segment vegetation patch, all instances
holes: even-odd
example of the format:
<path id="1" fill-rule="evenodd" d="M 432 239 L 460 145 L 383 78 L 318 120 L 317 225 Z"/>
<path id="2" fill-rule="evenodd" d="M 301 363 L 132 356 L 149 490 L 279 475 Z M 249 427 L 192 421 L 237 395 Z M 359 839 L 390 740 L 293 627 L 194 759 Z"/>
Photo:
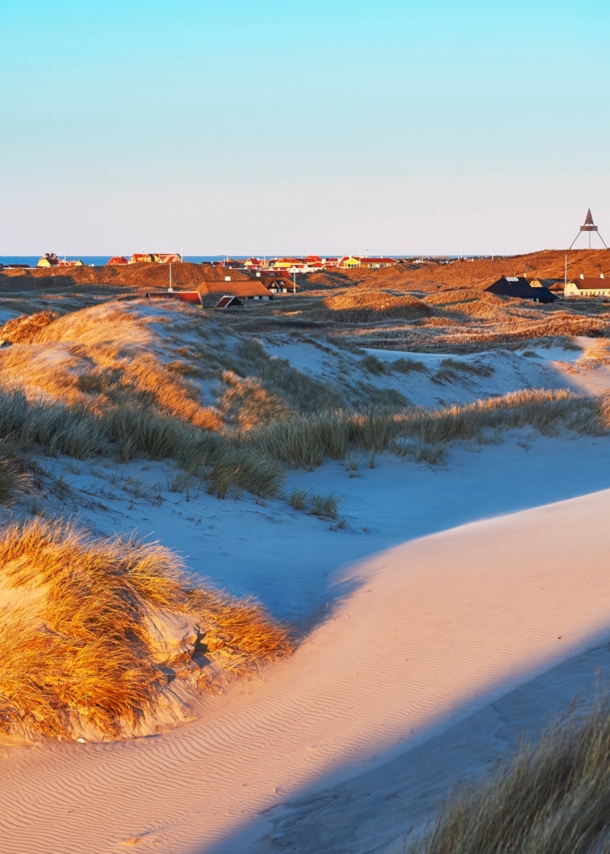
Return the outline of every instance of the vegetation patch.
<path id="1" fill-rule="evenodd" d="M 427 368 L 422 361 L 404 357 L 396 360 L 391 363 L 392 370 L 405 374 L 408 374 L 412 372 L 427 372 Z"/>
<path id="2" fill-rule="evenodd" d="M 437 818 L 422 841 L 405 849 L 405 854 L 541 854 L 591 854 L 608 851 L 610 846 L 610 704 L 601 700 L 581 721 L 575 714 L 545 733 L 538 745 L 523 743 L 514 759 L 477 784 L 458 788 L 441 809 Z"/>
<path id="3" fill-rule="evenodd" d="M 438 384 L 442 384 L 462 379 L 468 376 L 486 377 L 490 377 L 494 372 L 493 366 L 483 364 L 463 361 L 448 357 L 441 360 L 439 369 L 432 378 L 432 381 Z"/>
<path id="4" fill-rule="evenodd" d="M 263 662 L 289 653 L 292 648 L 285 629 L 271 620 L 262 609 L 251 601 L 233 600 L 223 594 L 204 589 L 185 574 L 179 557 L 158 545 L 146 545 L 132 538 L 97 539 L 72 526 L 38 519 L 22 525 L 10 525 L 0 533 L 0 592 L 4 606 L 0 614 L 0 731 L 56 738 L 74 738 L 78 733 L 109 738 L 143 730 L 147 718 L 153 718 L 166 687 L 176 678 L 188 679 L 196 686 L 211 689 L 224 672 L 246 672 Z"/>

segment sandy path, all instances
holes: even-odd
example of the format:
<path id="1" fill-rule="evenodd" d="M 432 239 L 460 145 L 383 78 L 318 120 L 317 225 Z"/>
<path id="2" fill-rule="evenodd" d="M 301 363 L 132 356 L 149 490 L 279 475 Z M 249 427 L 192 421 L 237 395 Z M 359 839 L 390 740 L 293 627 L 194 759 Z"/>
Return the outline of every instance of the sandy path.
<path id="1" fill-rule="evenodd" d="M 255 684 L 198 722 L 168 735 L 121 744 L 71 745 L 2 750 L 0 848 L 3 854 L 124 852 L 126 841 L 139 836 L 137 851 L 245 853 L 267 825 L 254 821 L 260 811 L 313 787 L 336 783 L 399 754 L 564 659 L 610 635 L 610 538 L 606 535 L 610 490 L 516 515 L 478 523 L 411 542 L 369 560 L 353 571 L 354 589 L 325 624 L 319 627 L 290 660 L 268 671 L 264 683 Z"/>

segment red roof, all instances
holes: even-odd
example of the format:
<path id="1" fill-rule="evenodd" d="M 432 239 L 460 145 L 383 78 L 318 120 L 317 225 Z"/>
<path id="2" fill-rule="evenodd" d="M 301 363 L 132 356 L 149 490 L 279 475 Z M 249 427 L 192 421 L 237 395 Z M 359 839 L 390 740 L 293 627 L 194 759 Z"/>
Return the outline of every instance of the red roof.
<path id="1" fill-rule="evenodd" d="M 579 278 L 572 281 L 579 289 L 588 290 L 605 290 L 610 289 L 610 279 L 601 278 L 601 277 L 599 278 Z"/>

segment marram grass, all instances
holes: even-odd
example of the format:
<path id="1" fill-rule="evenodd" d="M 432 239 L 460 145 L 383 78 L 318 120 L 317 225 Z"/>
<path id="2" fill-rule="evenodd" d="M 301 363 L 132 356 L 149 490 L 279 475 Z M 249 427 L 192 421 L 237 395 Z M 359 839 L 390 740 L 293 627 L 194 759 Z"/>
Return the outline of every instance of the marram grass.
<path id="1" fill-rule="evenodd" d="M 262 662 L 290 653 L 291 647 L 287 632 L 252 601 L 234 600 L 219 592 L 204 589 L 187 576 L 178 557 L 166 548 L 125 537 L 97 539 L 67 523 L 38 520 L 7 526 L 0 535 L 0 667 L 0 732 L 25 731 L 40 737 L 69 738 L 83 720 L 102 736 L 117 737 L 126 725 L 135 729 L 147 713 L 153 713 L 168 676 L 147 628 L 147 616 L 156 612 L 176 612 L 193 617 L 200 628 L 197 650 L 209 658 L 219 657 L 222 669 L 244 673 Z M 200 672 L 200 685 L 211 688 L 205 664 Z"/>
<path id="2" fill-rule="evenodd" d="M 474 785 L 460 787 L 451 795 L 422 839 L 406 848 L 404 854 L 606 854 L 610 849 L 610 704 L 607 699 L 598 701 L 586 715 L 580 717 L 574 709 L 570 716 L 545 733 L 537 745 L 523 743 L 514 758 L 491 775 Z"/>

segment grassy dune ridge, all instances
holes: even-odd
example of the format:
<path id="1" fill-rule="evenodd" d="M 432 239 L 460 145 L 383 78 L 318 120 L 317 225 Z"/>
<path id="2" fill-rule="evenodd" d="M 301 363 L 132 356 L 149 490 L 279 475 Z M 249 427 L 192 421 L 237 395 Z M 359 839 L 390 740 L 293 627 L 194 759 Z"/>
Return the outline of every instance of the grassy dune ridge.
<path id="1" fill-rule="evenodd" d="M 602 399 L 577 396 L 567 391 L 530 390 L 437 410 L 413 409 L 396 412 L 379 409 L 360 412 L 332 409 L 306 415 L 295 414 L 264 423 L 249 430 L 237 429 L 227 432 L 206 431 L 180 419 L 140 407 L 122 405 L 99 412 L 78 404 L 72 406 L 52 401 L 29 401 L 23 391 L 0 391 L 0 435 L 24 450 L 36 450 L 52 456 L 62 454 L 82 460 L 98 455 L 111 455 L 121 462 L 141 453 L 152 459 L 171 459 L 190 474 L 208 480 L 210 490 L 224 497 L 231 488 L 244 489 L 265 498 L 279 494 L 283 480 L 283 465 L 310 468 L 320 465 L 325 457 L 343 460 L 350 450 L 359 449 L 374 453 L 389 451 L 434 463 L 453 441 L 463 440 L 485 441 L 487 432 L 530 426 L 549 436 L 562 428 L 599 435 L 607 431 L 609 407 Z"/>

